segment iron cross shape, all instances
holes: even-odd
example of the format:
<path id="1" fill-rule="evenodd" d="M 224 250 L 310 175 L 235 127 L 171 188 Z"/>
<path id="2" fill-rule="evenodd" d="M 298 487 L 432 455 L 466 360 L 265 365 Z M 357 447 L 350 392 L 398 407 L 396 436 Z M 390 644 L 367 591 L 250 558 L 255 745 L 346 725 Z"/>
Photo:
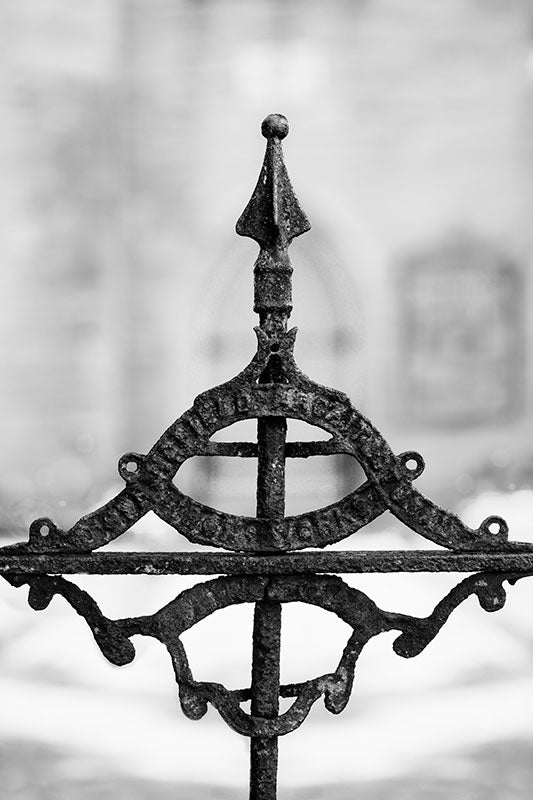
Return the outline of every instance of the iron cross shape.
<path id="1" fill-rule="evenodd" d="M 131 452 L 120 457 L 118 470 L 126 485 L 114 498 L 64 531 L 46 517 L 32 522 L 27 542 L 0 548 L 0 574 L 14 586 L 28 585 L 30 607 L 44 610 L 55 595 L 61 595 L 88 624 L 103 655 L 116 666 L 131 662 L 136 654 L 131 638 L 138 635 L 157 638 L 170 654 L 183 711 L 191 719 L 201 719 L 210 702 L 233 730 L 251 739 L 250 799 L 273 800 L 276 796 L 278 738 L 298 728 L 321 697 L 330 713 L 340 714 L 350 699 L 357 660 L 367 642 L 384 631 L 398 631 L 392 648 L 401 657 L 411 657 L 423 651 L 462 600 L 475 594 L 484 610 L 495 611 L 505 604 L 504 581 L 513 582 L 533 572 L 533 545 L 508 541 L 508 526 L 502 518 L 491 515 L 474 530 L 416 490 L 413 482 L 425 468 L 422 456 L 412 451 L 395 455 L 383 437 L 341 391 L 320 385 L 300 371 L 293 356 L 297 329 L 287 329 L 292 308 L 291 267 L 288 250 L 291 241 L 311 228 L 293 190 L 283 161 L 282 142 L 289 130 L 286 118 L 276 113 L 263 120 L 262 132 L 267 141 L 265 157 L 255 190 L 237 224 L 237 234 L 253 238 L 261 247 L 254 268 L 254 309 L 259 316 L 256 351 L 248 365 L 234 378 L 197 396 L 191 408 L 170 426 L 147 454 Z M 194 678 L 180 635 L 216 610 L 242 603 L 255 604 L 251 686 L 236 690 Z M 296 684 L 280 685 L 280 638 L 282 605 L 291 602 L 305 602 L 334 613 L 353 629 L 338 663 L 329 673 Z M 187 589 L 153 615 L 112 620 L 103 615 L 94 599 L 62 575 L 73 574 L 208 574 L 221 576 Z M 255 517 L 231 515 L 202 504 L 180 491 L 173 481 L 181 466 L 193 456 L 256 458 L 257 462 L 257 507 Z M 451 591 L 427 618 L 419 618 L 380 609 L 366 594 L 346 584 L 338 575 L 349 572 L 474 572 Z M 355 459 L 365 473 L 366 481 L 333 505 L 294 516 L 285 515 L 285 459 L 341 454 Z M 324 547 L 356 533 L 386 510 L 439 549 L 392 551 L 323 551 Z M 100 548 L 119 537 L 150 510 L 194 543 L 221 549 L 196 552 L 100 552 Z M 244 419 L 257 420 L 257 440 L 252 442 L 219 442 L 211 439 L 216 432 Z M 286 442 L 287 419 L 301 420 L 330 434 L 326 441 Z M 279 714 L 279 698 L 294 698 L 289 710 Z M 242 707 L 251 700 L 250 713 Z"/>

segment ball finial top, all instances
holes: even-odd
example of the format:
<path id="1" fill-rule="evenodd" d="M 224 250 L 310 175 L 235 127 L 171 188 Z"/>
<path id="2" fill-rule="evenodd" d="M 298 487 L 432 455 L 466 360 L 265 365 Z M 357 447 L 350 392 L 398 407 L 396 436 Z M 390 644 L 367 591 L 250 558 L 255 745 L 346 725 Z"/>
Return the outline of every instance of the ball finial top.
<path id="1" fill-rule="evenodd" d="M 275 138 L 282 139 L 286 137 L 289 131 L 289 126 L 287 118 L 283 115 L 279 114 L 270 114 L 263 120 L 261 128 L 262 135 L 266 138 Z"/>

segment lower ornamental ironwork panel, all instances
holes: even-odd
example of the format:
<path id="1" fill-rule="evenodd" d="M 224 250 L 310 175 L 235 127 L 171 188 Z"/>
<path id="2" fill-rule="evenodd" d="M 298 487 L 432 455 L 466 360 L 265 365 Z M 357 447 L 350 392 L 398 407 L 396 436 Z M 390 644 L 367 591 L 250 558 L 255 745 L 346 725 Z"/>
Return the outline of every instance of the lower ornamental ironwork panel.
<path id="1" fill-rule="evenodd" d="M 327 710 L 338 715 L 350 700 L 358 658 L 368 641 L 386 631 L 397 631 L 392 650 L 404 659 L 416 656 L 432 641 L 452 613 L 467 597 L 476 596 L 482 609 L 492 612 L 502 608 L 506 599 L 504 585 L 533 574 L 533 545 L 509 540 L 507 522 L 495 515 L 481 521 L 477 529 L 468 528 L 456 515 L 437 506 L 412 485 L 425 468 L 422 456 L 413 450 L 395 455 L 383 437 L 342 392 L 317 384 L 299 370 L 293 355 L 297 329 L 287 330 L 292 304 L 290 242 L 311 227 L 292 190 L 283 160 L 281 141 L 289 132 L 286 118 L 275 114 L 266 118 L 261 129 L 268 143 L 256 190 L 237 224 L 237 233 L 253 238 L 261 248 L 255 264 L 254 309 L 259 316 L 256 354 L 239 375 L 197 397 L 192 407 L 171 425 L 147 454 L 129 452 L 120 458 L 118 468 L 126 486 L 117 496 L 64 532 L 48 517 L 32 522 L 27 542 L 0 548 L 0 574 L 15 587 L 28 586 L 30 607 L 43 611 L 55 595 L 62 596 L 87 623 L 102 653 L 112 664 L 125 665 L 135 658 L 134 636 L 149 636 L 159 641 L 169 652 L 183 712 L 194 721 L 204 716 L 210 702 L 233 730 L 251 739 L 250 799 L 273 800 L 276 796 L 278 738 L 302 725 L 314 703 L 322 699 Z M 216 683 L 195 680 L 180 635 L 217 610 L 241 603 L 255 604 L 251 685 L 234 691 Z M 280 684 L 281 606 L 293 602 L 311 604 L 339 616 L 352 630 L 341 656 L 333 654 L 331 671 L 300 683 Z M 190 574 L 219 575 L 184 591 L 152 615 L 120 619 L 107 619 L 90 595 L 62 576 L 75 573 L 120 574 Z M 257 460 L 257 511 L 254 517 L 231 515 L 201 504 L 179 490 L 173 481 L 182 465 L 193 456 L 253 458 Z M 417 572 L 471 572 L 424 619 L 380 609 L 366 594 L 350 586 L 334 573 Z M 356 459 L 365 474 L 365 482 L 334 504 L 295 516 L 285 516 L 285 459 L 340 454 Z M 162 553 L 98 552 L 104 546 L 121 535 L 150 510 L 192 542 L 222 549 L 226 552 Z M 439 549 L 416 551 L 316 551 L 356 533 L 386 510 Z M 217 442 L 210 438 L 218 431 L 246 418 L 257 420 L 257 441 Z M 287 419 L 302 420 L 329 433 L 327 441 L 286 442 Z M 294 699 L 287 711 L 279 713 L 280 697 Z M 242 706 L 251 700 L 249 714 Z"/>

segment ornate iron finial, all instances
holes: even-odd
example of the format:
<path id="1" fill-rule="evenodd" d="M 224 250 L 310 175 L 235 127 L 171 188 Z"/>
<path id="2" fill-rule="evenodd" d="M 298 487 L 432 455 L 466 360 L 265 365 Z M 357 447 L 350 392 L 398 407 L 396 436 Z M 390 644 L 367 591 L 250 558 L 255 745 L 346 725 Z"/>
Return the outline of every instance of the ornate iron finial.
<path id="1" fill-rule="evenodd" d="M 288 121 L 282 114 L 270 114 L 262 123 L 261 131 L 267 142 L 265 157 L 256 187 L 249 202 L 235 226 L 238 235 L 250 237 L 259 243 L 261 250 L 254 267 L 254 309 L 262 320 L 270 313 L 280 313 L 288 317 L 292 309 L 292 299 L 291 282 L 292 268 L 288 254 L 288 247 L 293 239 L 309 230 L 311 226 L 294 193 L 284 162 L 281 142 L 289 132 Z"/>
<path id="2" fill-rule="evenodd" d="M 403 658 L 417 655 L 428 645 L 457 606 L 473 594 L 487 612 L 501 608 L 506 600 L 503 584 L 528 576 L 533 568 L 533 545 L 509 541 L 506 521 L 491 515 L 475 529 L 468 528 L 456 515 L 437 506 L 412 485 L 424 469 L 424 461 L 416 451 L 394 454 L 387 442 L 342 392 L 317 384 L 300 371 L 293 357 L 294 331 L 285 331 L 291 308 L 290 264 L 287 249 L 292 239 L 310 228 L 296 199 L 282 159 L 281 141 L 289 130 L 286 118 L 272 114 L 263 122 L 262 131 L 269 142 L 256 190 L 237 224 L 237 233 L 254 238 L 261 248 L 255 267 L 255 307 L 260 315 L 257 351 L 248 365 L 234 378 L 205 392 L 165 432 L 147 454 L 127 453 L 119 459 L 119 472 L 126 485 L 114 498 L 64 531 L 44 517 L 30 525 L 29 541 L 0 549 L 0 574 L 14 586 L 29 585 L 29 605 L 42 611 L 59 594 L 86 620 L 100 649 L 109 661 L 120 666 L 134 659 L 133 635 L 154 637 L 166 647 L 171 658 L 183 712 L 191 719 L 202 718 L 210 702 L 234 730 L 251 739 L 250 800 L 276 800 L 277 738 L 298 728 L 321 697 L 330 713 L 340 713 L 350 699 L 357 660 L 366 643 L 386 630 L 399 632 L 392 649 Z M 180 635 L 214 611 L 239 603 L 255 603 L 251 686 L 236 690 L 195 679 Z M 300 601 L 331 611 L 347 623 L 353 631 L 338 663 L 330 672 L 297 683 L 280 685 L 280 638 L 282 605 Z M 222 576 L 192 587 L 151 615 L 113 620 L 104 616 L 93 598 L 60 575 L 68 573 L 127 574 L 209 574 Z M 184 463 L 193 456 L 257 458 L 257 510 L 251 518 L 229 514 L 202 504 L 180 491 L 173 480 Z M 451 591 L 426 618 L 418 618 L 381 610 L 366 594 L 325 573 L 398 572 L 474 572 Z M 338 454 L 354 458 L 362 467 L 367 480 L 336 503 L 294 516 L 285 516 L 285 459 Z M 146 553 L 98 552 L 151 510 L 190 541 L 227 551 Z M 437 549 L 394 551 L 329 551 L 320 549 L 351 536 L 387 510 Z M 256 442 L 213 442 L 213 434 L 243 419 L 257 419 Z M 331 434 L 327 441 L 286 442 L 286 419 L 300 419 Z M 292 705 L 280 715 L 279 698 L 292 698 Z M 241 706 L 251 700 L 250 713 Z"/>

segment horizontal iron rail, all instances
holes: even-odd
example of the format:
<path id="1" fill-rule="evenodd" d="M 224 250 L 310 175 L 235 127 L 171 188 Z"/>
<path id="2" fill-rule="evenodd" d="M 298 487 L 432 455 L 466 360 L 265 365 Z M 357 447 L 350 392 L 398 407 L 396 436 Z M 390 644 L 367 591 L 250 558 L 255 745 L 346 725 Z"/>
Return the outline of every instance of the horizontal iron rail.
<path id="1" fill-rule="evenodd" d="M 285 442 L 284 449 L 285 457 L 296 458 L 307 458 L 312 456 L 331 455 L 342 455 L 342 444 L 332 439 L 323 441 L 295 442 Z M 258 458 L 258 444 L 253 442 L 208 442 L 201 454 L 207 456 L 219 456 L 249 458 Z"/>
<path id="2" fill-rule="evenodd" d="M 210 552 L 105 552 L 81 554 L 14 554 L 0 553 L 0 575 L 27 574 L 122 574 L 261 575 L 307 573 L 338 573 L 453 572 L 533 572 L 533 553 L 507 552 L 461 552 L 413 550 L 409 551 L 314 551 L 259 555 Z"/>

